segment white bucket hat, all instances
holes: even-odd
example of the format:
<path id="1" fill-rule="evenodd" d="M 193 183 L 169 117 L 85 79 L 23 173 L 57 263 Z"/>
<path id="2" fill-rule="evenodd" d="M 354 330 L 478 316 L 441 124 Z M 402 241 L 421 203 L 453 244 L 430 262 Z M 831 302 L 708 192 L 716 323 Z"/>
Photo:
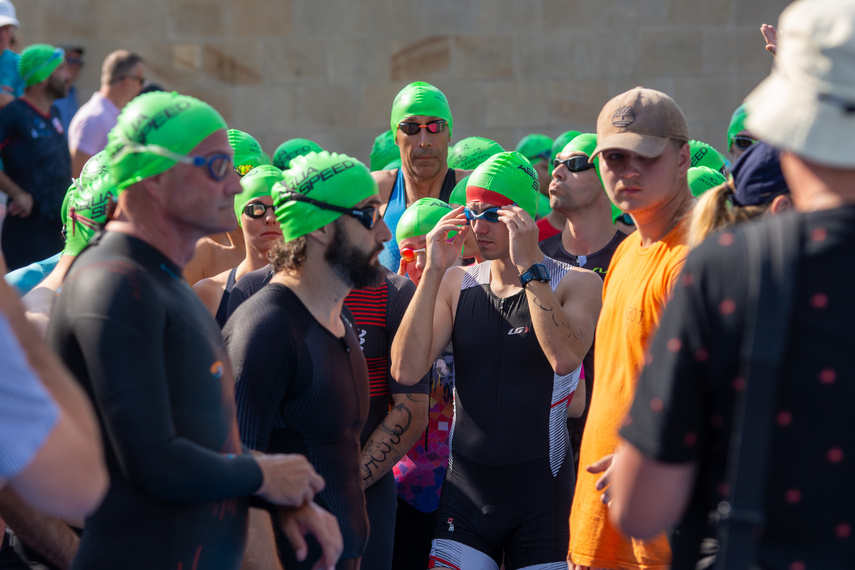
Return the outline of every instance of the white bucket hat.
<path id="1" fill-rule="evenodd" d="M 14 5 L 8 0 L 0 0 L 0 27 L 12 24 L 16 27 L 20 26 L 19 22 L 16 18 L 16 13 Z"/>
<path id="2" fill-rule="evenodd" d="M 770 75 L 745 100 L 749 115 L 745 125 L 753 134 L 773 145 L 821 164 L 839 167 L 855 168 L 855 30 L 855 0 L 798 0 L 783 11 L 779 23 L 781 36 L 774 66 Z"/>

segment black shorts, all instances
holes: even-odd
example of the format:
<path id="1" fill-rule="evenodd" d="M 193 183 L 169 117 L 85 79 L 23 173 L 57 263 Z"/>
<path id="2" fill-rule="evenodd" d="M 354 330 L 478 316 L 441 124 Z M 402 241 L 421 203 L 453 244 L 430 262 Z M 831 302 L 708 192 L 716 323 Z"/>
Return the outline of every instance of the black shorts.
<path id="1" fill-rule="evenodd" d="M 557 562 L 566 563 L 569 540 L 569 517 L 575 481 L 574 466 L 569 453 L 555 478 L 552 474 L 548 458 L 498 467 L 480 465 L 457 455 L 452 451 L 452 459 L 443 484 L 434 538 L 463 544 L 485 554 L 501 566 L 503 559 L 506 570 Z"/>

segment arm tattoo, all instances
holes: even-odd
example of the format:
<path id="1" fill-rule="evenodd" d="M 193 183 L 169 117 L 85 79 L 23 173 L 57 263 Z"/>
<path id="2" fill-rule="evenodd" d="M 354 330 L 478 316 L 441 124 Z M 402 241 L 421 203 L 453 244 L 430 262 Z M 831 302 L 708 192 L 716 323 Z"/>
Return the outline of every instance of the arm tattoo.
<path id="1" fill-rule="evenodd" d="M 380 430 L 388 436 L 379 440 L 373 436 L 366 443 L 363 453 L 363 457 L 367 456 L 363 464 L 363 481 L 367 482 L 374 479 L 376 471 L 380 470 L 391 455 L 396 462 L 402 454 L 397 447 L 401 441 L 402 437 L 408 430 L 412 423 L 412 413 L 405 403 L 399 403 L 392 409 L 402 413 L 404 426 L 397 422 L 392 426 L 387 425 L 388 415 L 375 430 L 375 434 Z"/>

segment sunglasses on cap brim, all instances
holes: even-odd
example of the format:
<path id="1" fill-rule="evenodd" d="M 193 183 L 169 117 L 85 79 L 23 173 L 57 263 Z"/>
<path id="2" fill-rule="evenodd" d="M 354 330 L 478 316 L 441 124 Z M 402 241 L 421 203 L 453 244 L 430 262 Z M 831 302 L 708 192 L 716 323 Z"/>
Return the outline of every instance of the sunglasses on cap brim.
<path id="1" fill-rule="evenodd" d="M 430 133 L 434 133 L 434 134 L 442 132 L 446 129 L 447 123 L 444 119 L 439 119 L 423 124 L 412 122 L 402 122 L 398 123 L 398 128 L 408 136 L 416 135 L 421 129 L 425 129 Z"/>
<path id="2" fill-rule="evenodd" d="M 567 159 L 562 160 L 560 159 L 555 159 L 553 163 L 555 169 L 562 165 L 563 165 L 571 172 L 580 172 L 595 168 L 594 164 L 589 162 L 589 158 L 584 155 L 578 155 Z"/>

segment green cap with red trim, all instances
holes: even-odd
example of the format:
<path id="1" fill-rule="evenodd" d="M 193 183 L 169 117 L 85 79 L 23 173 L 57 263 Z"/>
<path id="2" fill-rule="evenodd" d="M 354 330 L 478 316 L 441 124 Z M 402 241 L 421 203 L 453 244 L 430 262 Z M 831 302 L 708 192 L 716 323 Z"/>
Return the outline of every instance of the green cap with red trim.
<path id="1" fill-rule="evenodd" d="M 536 172 L 529 161 L 521 154 L 515 151 L 496 154 L 477 167 L 468 180 L 466 191 L 466 202 L 478 201 L 497 206 L 503 206 L 515 203 L 529 214 L 534 219 L 537 209 L 539 192 L 538 177 Z"/>

